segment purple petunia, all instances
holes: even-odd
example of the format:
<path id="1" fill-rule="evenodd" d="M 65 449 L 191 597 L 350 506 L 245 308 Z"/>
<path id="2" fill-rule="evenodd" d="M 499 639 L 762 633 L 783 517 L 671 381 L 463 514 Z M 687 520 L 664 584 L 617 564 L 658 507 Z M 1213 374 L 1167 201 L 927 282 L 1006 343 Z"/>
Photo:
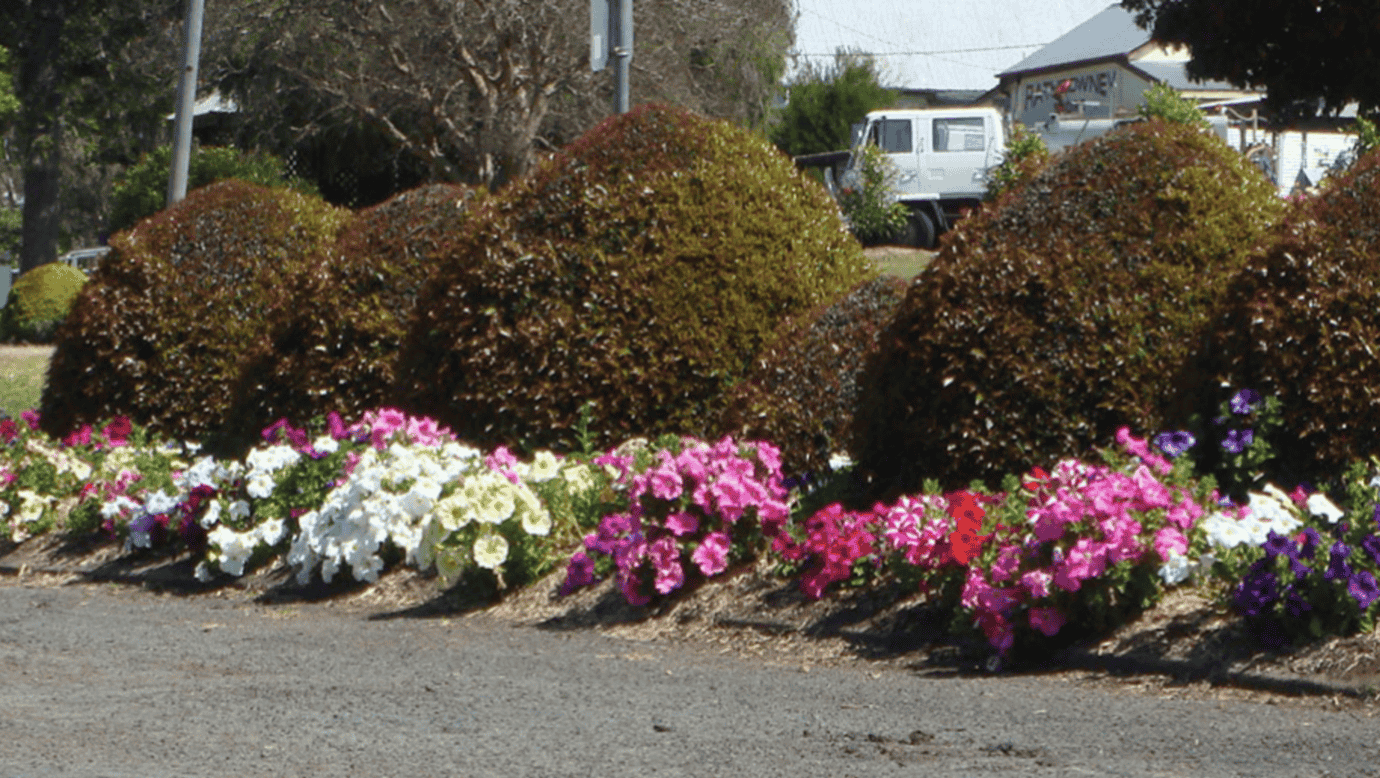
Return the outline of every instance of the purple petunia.
<path id="1" fill-rule="evenodd" d="M 1271 529 L 1266 540 L 1262 546 L 1266 554 L 1267 559 L 1273 559 L 1282 554 L 1291 559 L 1296 558 L 1297 550 L 1293 542 L 1290 538 Z"/>
<path id="2" fill-rule="evenodd" d="M 1380 535 L 1369 535 L 1360 541 L 1360 546 L 1368 555 L 1377 566 L 1380 566 Z"/>
<path id="3" fill-rule="evenodd" d="M 1254 617 L 1266 612 L 1278 598 L 1278 580 L 1274 574 L 1257 562 L 1237 586 L 1234 595 L 1234 603 L 1239 611 L 1245 615 Z"/>
<path id="4" fill-rule="evenodd" d="M 1254 438 L 1252 429 L 1245 429 L 1243 430 L 1231 430 L 1227 432 L 1222 441 L 1222 447 L 1231 453 L 1238 454 L 1242 452 L 1252 444 Z"/>
<path id="5" fill-rule="evenodd" d="M 1195 445 L 1196 439 L 1189 431 L 1181 431 L 1164 432 L 1154 437 L 1154 444 L 1170 458 L 1175 458 L 1183 454 Z"/>
<path id="6" fill-rule="evenodd" d="M 1330 560 L 1327 568 L 1324 572 L 1324 578 L 1328 580 L 1347 579 L 1352 576 L 1352 568 L 1344 561 L 1351 553 L 1350 548 L 1340 541 L 1336 541 L 1330 549 Z"/>
<path id="7" fill-rule="evenodd" d="M 1312 610 L 1312 606 L 1305 597 L 1291 587 L 1287 591 L 1285 598 L 1285 607 L 1290 616 L 1294 618 L 1298 618 L 1304 613 Z"/>
<path id="8" fill-rule="evenodd" d="M 1230 409 L 1233 413 L 1239 415 L 1247 415 L 1253 411 L 1255 404 L 1259 403 L 1262 398 L 1260 394 L 1253 389 L 1243 388 L 1234 395 L 1229 402 Z"/>
<path id="9" fill-rule="evenodd" d="M 1300 549 L 1299 555 L 1303 558 L 1308 559 L 1313 559 L 1317 549 L 1321 544 L 1322 540 L 1321 534 L 1315 529 L 1311 527 L 1306 527 L 1302 532 L 1305 539 Z"/>
<path id="10" fill-rule="evenodd" d="M 1360 610 L 1364 613 L 1380 596 L 1380 587 L 1372 574 L 1368 571 L 1360 571 L 1350 577 L 1348 584 L 1347 591 L 1356 601 Z"/>

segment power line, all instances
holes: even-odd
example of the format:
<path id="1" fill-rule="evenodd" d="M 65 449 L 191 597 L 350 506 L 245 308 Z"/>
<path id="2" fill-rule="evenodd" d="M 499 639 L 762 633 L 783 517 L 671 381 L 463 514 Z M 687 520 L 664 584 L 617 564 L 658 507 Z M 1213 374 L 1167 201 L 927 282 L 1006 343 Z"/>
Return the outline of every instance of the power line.
<path id="1" fill-rule="evenodd" d="M 871 56 L 906 56 L 917 55 L 932 56 L 954 54 L 1021 49 L 1040 48 L 1047 44 L 1031 44 L 944 50 L 922 51 L 867 52 L 858 52 L 861 54 Z M 795 56 L 814 57 L 834 57 L 836 52 L 824 53 L 803 53 L 797 52 Z"/>

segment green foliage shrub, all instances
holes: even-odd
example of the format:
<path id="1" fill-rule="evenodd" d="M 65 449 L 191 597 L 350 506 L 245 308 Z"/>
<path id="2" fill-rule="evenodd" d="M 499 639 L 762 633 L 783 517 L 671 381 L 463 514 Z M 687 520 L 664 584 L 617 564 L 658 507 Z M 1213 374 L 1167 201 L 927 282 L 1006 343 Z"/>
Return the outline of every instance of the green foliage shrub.
<path id="1" fill-rule="evenodd" d="M 42 265 L 21 275 L 11 288 L 9 298 L 0 316 L 0 339 L 28 343 L 49 343 L 57 327 L 68 315 L 87 278 L 81 271 L 59 262 Z M 0 272 L 10 273 L 9 267 L 0 267 Z"/>
<path id="2" fill-rule="evenodd" d="M 281 303 L 288 278 L 311 270 L 321 259 L 321 247 L 333 239 L 348 212 L 287 189 L 270 189 L 231 180 L 194 191 L 183 202 L 112 238 L 112 248 L 55 337 L 56 346 L 40 408 L 45 431 L 61 435 L 80 425 L 124 414 L 140 425 L 176 439 L 200 440 L 222 427 L 241 356 L 262 335 L 271 310 Z"/>
<path id="3" fill-rule="evenodd" d="M 1197 407 L 1212 375 L 1202 362 L 1207 327 L 1216 320 L 1229 278 L 1265 243 L 1282 207 L 1261 173 L 1217 138 L 1187 125 L 1151 121 L 1126 127 L 1068 151 L 1024 185 L 960 224 L 929 268 L 919 276 L 885 337 L 876 363 L 870 368 L 856 428 L 856 458 L 882 488 L 914 489 L 927 477 L 953 488 L 977 479 L 1000 484 L 1002 476 L 1083 452 L 1112 438 L 1118 425 L 1157 431 Z"/>
<path id="4" fill-rule="evenodd" d="M 288 176 L 281 159 L 266 153 L 246 152 L 224 147 L 195 148 L 189 159 L 187 187 L 189 191 L 223 180 L 234 179 L 271 188 L 285 186 L 308 195 L 320 196 L 314 185 L 304 179 Z M 110 233 L 118 232 L 163 209 L 166 205 L 172 153 L 171 146 L 163 146 L 146 155 L 116 182 L 111 201 Z"/>
<path id="5" fill-rule="evenodd" d="M 828 473 L 830 455 L 848 450 L 847 436 L 859 399 L 858 382 L 867 360 L 877 349 L 878 339 L 906 295 L 907 283 L 894 277 L 881 276 L 861 284 L 835 302 L 785 324 L 772 345 L 764 349 L 743 382 L 734 387 L 720 427 L 737 439 L 759 439 L 771 441 L 781 449 L 783 472 L 789 475 Z"/>
<path id="6" fill-rule="evenodd" d="M 266 336 L 248 350 L 235 385 L 229 421 L 236 427 L 226 432 L 235 440 L 251 440 L 265 425 L 280 418 L 306 420 L 334 409 L 347 419 L 394 402 L 393 390 L 395 361 L 421 287 L 432 265 L 430 258 L 446 249 L 451 238 L 459 234 L 477 190 L 462 186 L 439 184 L 415 189 L 353 215 L 327 250 L 327 260 L 309 272 L 287 278 L 284 294 L 289 303 L 274 309 L 267 318 Z"/>
<path id="7" fill-rule="evenodd" d="M 1166 122 L 1206 128 L 1209 123 L 1195 101 L 1182 95 L 1172 87 L 1163 83 L 1154 83 L 1143 95 L 1144 100 L 1137 110 L 1138 115 L 1146 120 L 1156 118 Z"/>
<path id="8" fill-rule="evenodd" d="M 1380 387 L 1375 380 L 1377 360 L 1375 344 L 1380 343 L 1380 224 L 1380 151 L 1360 157 L 1348 171 L 1329 178 L 1319 194 L 1293 202 L 1279 229 L 1279 242 L 1268 251 L 1250 260 L 1234 280 L 1227 296 L 1228 308 L 1216 329 L 1224 380 L 1280 399 L 1285 430 L 1291 435 L 1288 446 L 1277 446 L 1280 467 L 1314 483 L 1337 476 L 1351 461 L 1380 454 Z"/>
<path id="9" fill-rule="evenodd" d="M 992 201 L 1027 181 L 1048 164 L 1050 159 L 1050 153 L 1043 139 L 1037 134 L 1030 132 L 1021 124 L 1016 124 L 1001 163 L 991 173 L 988 180 L 985 195 L 985 200 Z"/>
<path id="10" fill-rule="evenodd" d="M 399 381 L 415 411 L 433 416 L 476 444 L 571 448 L 581 406 L 595 401 L 589 429 L 597 446 L 664 432 L 700 434 L 781 322 L 837 296 L 867 276 L 868 265 L 824 189 L 800 175 L 789 158 L 760 138 L 733 126 L 667 107 L 645 105 L 603 122 L 529 176 L 476 205 L 463 233 L 450 238 L 422 292 L 398 368 Z"/>
<path id="11" fill-rule="evenodd" d="M 865 245 L 873 245 L 893 239 L 905 226 L 909 213 L 907 207 L 895 199 L 896 184 L 900 171 L 886 154 L 875 145 L 865 144 L 858 152 L 856 181 L 840 190 L 838 202 L 855 236 Z"/>

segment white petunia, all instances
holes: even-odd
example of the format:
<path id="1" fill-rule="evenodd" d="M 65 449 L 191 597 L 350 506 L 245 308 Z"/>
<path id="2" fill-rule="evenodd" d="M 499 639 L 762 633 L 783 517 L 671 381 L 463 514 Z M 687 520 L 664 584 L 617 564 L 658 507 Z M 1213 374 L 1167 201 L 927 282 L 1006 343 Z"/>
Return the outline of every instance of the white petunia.
<path id="1" fill-rule="evenodd" d="M 265 499 L 271 496 L 276 486 L 276 483 L 270 472 L 256 471 L 249 476 L 246 485 L 246 492 L 252 497 L 258 499 Z"/>
<path id="2" fill-rule="evenodd" d="M 259 539 L 268 546 L 276 545 L 286 534 L 286 527 L 284 521 L 280 518 L 274 518 L 265 521 L 256 528 Z"/>
<path id="3" fill-rule="evenodd" d="M 428 478 L 423 477 L 416 480 L 407 494 L 399 500 L 400 507 L 415 519 L 421 519 L 431 511 L 440 495 L 442 488 L 440 484 Z"/>
<path id="4" fill-rule="evenodd" d="M 1176 585 L 1188 579 L 1193 571 L 1194 567 L 1187 557 L 1183 555 L 1172 553 L 1168 561 L 1159 567 L 1159 575 L 1167 585 Z"/>
<path id="5" fill-rule="evenodd" d="M 1250 536 L 1246 529 L 1234 518 L 1219 512 L 1215 512 L 1202 520 L 1201 524 L 1211 544 L 1227 549 L 1249 542 Z"/>
<path id="6" fill-rule="evenodd" d="M 1334 524 L 1342 518 L 1344 514 L 1323 492 L 1316 492 L 1308 497 L 1306 506 L 1311 516 L 1322 517 L 1330 524 Z"/>
<path id="7" fill-rule="evenodd" d="M 500 533 L 489 533 L 478 538 L 475 542 L 473 550 L 473 558 L 480 567 L 491 570 L 497 569 L 507 558 L 509 548 L 507 541 Z"/>
<path id="8" fill-rule="evenodd" d="M 527 476 L 529 480 L 537 483 L 548 481 L 557 476 L 560 471 L 560 461 L 555 454 L 548 450 L 539 450 L 534 456 Z"/>
<path id="9" fill-rule="evenodd" d="M 170 496 L 160 491 L 149 492 L 145 499 L 144 506 L 144 510 L 152 515 L 158 515 L 165 514 L 173 510 L 178 504 L 178 498 Z"/>
<path id="10" fill-rule="evenodd" d="M 517 499 L 515 513 L 519 517 L 524 530 L 527 534 L 535 536 L 545 536 L 549 534 L 552 528 L 552 518 L 537 496 L 525 487 L 516 489 L 514 493 Z"/>
<path id="11" fill-rule="evenodd" d="M 587 464 L 577 464 L 565 468 L 561 471 L 561 475 L 566 481 L 570 488 L 577 492 L 584 492 L 594 488 L 597 484 L 593 472 Z"/>

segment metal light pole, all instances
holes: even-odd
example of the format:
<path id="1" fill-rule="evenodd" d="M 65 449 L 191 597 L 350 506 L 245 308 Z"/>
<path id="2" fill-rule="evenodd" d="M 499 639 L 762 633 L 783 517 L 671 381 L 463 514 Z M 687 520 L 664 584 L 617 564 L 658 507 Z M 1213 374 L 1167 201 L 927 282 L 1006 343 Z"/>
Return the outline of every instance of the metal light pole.
<path id="1" fill-rule="evenodd" d="M 183 65 L 178 84 L 176 113 L 171 167 L 167 195 L 167 204 L 171 206 L 185 197 L 186 193 L 191 144 L 204 4 L 204 0 L 187 0 L 183 56 Z"/>
<path id="2" fill-rule="evenodd" d="M 610 54 L 617 58 L 616 71 L 617 94 L 615 108 L 618 113 L 626 113 L 629 109 L 630 64 L 633 48 L 633 0 L 590 0 L 590 61 L 592 71 L 599 72 L 606 67 Z"/>

